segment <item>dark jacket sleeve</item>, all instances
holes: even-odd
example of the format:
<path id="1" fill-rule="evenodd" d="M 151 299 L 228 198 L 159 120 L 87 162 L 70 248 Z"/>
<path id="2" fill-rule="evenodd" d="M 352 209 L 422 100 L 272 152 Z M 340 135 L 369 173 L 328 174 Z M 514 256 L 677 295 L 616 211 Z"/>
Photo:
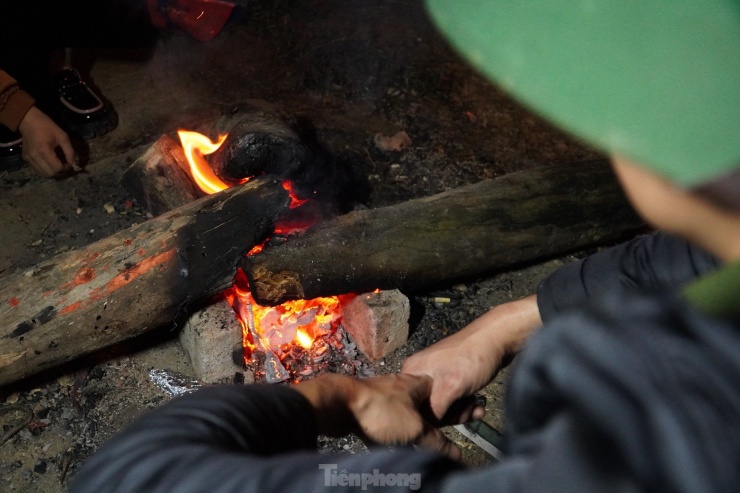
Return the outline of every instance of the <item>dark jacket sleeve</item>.
<path id="1" fill-rule="evenodd" d="M 521 485 L 523 491 L 591 491 L 605 492 L 664 491 L 691 493 L 740 492 L 740 406 L 740 327 L 734 322 L 712 318 L 692 309 L 680 295 L 671 292 L 651 296 L 624 290 L 562 316 L 531 338 L 526 351 L 519 355 L 509 388 L 506 411 L 510 456 L 529 460 L 532 465 Z"/>
<path id="2" fill-rule="evenodd" d="M 366 454 L 333 456 L 316 453 L 316 433 L 312 408 L 302 395 L 288 387 L 259 385 L 210 387 L 177 399 L 147 414 L 104 446 L 85 463 L 73 479 L 70 492 L 213 492 L 326 492 L 329 485 L 331 491 L 361 491 L 361 487 L 341 484 L 353 473 L 362 480 L 362 474 L 405 474 L 409 490 L 420 483 L 430 491 L 438 491 L 447 475 L 461 469 L 458 464 L 439 456 L 410 449 L 382 450 Z"/>
<path id="3" fill-rule="evenodd" d="M 561 267 L 540 284 L 537 291 L 537 299 L 541 317 L 545 323 L 572 307 L 579 307 L 589 300 L 598 298 L 617 289 L 638 290 L 651 290 L 663 288 L 677 288 L 690 281 L 715 270 L 720 263 L 717 258 L 680 238 L 662 233 L 639 237 L 576 262 Z"/>

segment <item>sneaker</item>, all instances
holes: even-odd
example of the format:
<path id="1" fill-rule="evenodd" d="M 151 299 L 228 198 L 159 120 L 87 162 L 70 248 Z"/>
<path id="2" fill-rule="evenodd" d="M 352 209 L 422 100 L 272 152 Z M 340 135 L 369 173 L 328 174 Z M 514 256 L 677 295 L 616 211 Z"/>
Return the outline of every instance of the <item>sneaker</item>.
<path id="1" fill-rule="evenodd" d="M 89 86 L 83 81 L 78 71 L 71 68 L 60 70 L 53 78 L 53 83 L 57 93 L 60 115 L 71 131 L 83 139 L 90 139 L 101 136 L 116 128 L 118 121 L 117 115 L 113 108 L 105 101 L 91 90 Z"/>
<path id="2" fill-rule="evenodd" d="M 0 171 L 13 171 L 21 168 L 23 163 L 22 154 L 22 138 L 20 133 L 12 131 L 3 125 L 0 125 Z"/>

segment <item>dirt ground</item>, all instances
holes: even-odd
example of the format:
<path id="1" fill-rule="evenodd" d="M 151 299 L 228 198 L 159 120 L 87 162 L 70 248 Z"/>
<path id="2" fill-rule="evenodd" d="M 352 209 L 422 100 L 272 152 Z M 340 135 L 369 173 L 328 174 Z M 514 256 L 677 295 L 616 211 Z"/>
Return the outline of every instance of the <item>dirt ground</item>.
<path id="1" fill-rule="evenodd" d="M 101 53 L 91 71 L 95 83 L 118 111 L 120 126 L 110 134 L 87 143 L 89 160 L 84 172 L 63 180 L 43 180 L 28 169 L 0 174 L 0 230 L 2 234 L 0 276 L 5 276 L 67 250 L 76 249 L 146 219 L 146 213 L 119 183 L 123 171 L 159 137 L 246 105 L 290 119 L 301 118 L 313 123 L 318 140 L 366 179 L 370 191 L 363 204 L 372 209 L 537 166 L 589 160 L 602 156 L 549 126 L 514 102 L 472 70 L 445 44 L 429 21 L 420 0 L 303 0 L 262 0 L 250 2 L 247 20 L 222 32 L 213 42 L 203 44 L 177 33 L 165 33 L 149 53 Z M 31 379 L 0 389 L 0 404 L 25 404 L 35 412 L 31 424 L 0 446 L 0 491 L 62 492 L 84 459 L 136 416 L 169 400 L 171 396 L 151 382 L 148 371 L 157 368 L 192 376 L 192 370 L 171 326 Z M 397 371 L 406 356 L 463 327 L 492 306 L 531 293 L 541 279 L 572 255 L 504 272 L 486 273 L 482 278 L 430 293 L 409 293 L 413 303 L 412 332 L 407 345 L 374 366 L 377 373 Z M 505 371 L 482 392 L 488 399 L 488 421 L 500 430 L 503 424 L 501 414 L 506 376 Z M 403 151 L 382 151 L 373 143 L 376 133 L 392 134 L 405 130 L 413 143 Z M 465 462 L 474 466 L 490 461 L 476 446 L 450 431 L 465 452 Z M 363 448 L 352 437 L 322 444 L 323 449 L 359 453 Z M 5 432 L 20 414 L 11 412 L 0 416 Z M 434 304 L 433 296 L 450 297 L 451 303 Z"/>

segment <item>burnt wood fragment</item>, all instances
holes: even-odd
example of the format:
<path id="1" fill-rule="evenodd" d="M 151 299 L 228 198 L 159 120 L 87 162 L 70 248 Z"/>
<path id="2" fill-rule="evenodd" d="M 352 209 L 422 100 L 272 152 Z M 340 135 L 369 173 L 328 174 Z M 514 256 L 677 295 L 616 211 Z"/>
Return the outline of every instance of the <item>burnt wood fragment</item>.
<path id="1" fill-rule="evenodd" d="M 220 149 L 208 159 L 214 172 L 223 182 L 230 184 L 239 183 L 241 179 L 267 174 L 272 174 L 284 179 L 298 176 L 311 160 L 312 151 L 309 147 L 289 125 L 280 119 L 257 112 L 253 113 L 238 112 L 234 114 L 221 117 L 213 126 L 213 132 L 221 135 L 225 134 L 229 136 Z"/>
<path id="2" fill-rule="evenodd" d="M 311 198 L 313 202 L 320 203 L 326 216 L 348 211 L 356 202 L 361 201 L 369 195 L 369 187 L 365 178 L 360 176 L 353 167 L 326 149 L 321 142 L 312 123 L 305 118 L 296 118 L 289 122 L 277 116 L 258 111 L 239 110 L 219 118 L 202 130 L 215 138 L 228 133 L 228 137 L 220 148 L 207 158 L 214 172 L 224 182 L 230 184 L 240 183 L 243 179 L 268 174 L 291 181 L 294 193 L 299 200 Z"/>

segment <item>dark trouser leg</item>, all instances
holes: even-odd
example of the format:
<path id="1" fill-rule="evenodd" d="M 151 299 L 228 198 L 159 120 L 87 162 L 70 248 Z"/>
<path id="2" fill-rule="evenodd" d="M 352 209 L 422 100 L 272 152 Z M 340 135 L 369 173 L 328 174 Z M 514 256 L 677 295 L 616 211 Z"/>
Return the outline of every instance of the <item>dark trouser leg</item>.
<path id="1" fill-rule="evenodd" d="M 75 48 L 102 49 L 150 49 L 156 40 L 158 32 L 150 23 L 146 7 L 145 0 L 24 0 L 4 2 L 0 19 L 0 68 L 18 80 L 21 86 L 41 102 L 45 101 L 49 86 L 49 56 L 54 49 Z"/>

